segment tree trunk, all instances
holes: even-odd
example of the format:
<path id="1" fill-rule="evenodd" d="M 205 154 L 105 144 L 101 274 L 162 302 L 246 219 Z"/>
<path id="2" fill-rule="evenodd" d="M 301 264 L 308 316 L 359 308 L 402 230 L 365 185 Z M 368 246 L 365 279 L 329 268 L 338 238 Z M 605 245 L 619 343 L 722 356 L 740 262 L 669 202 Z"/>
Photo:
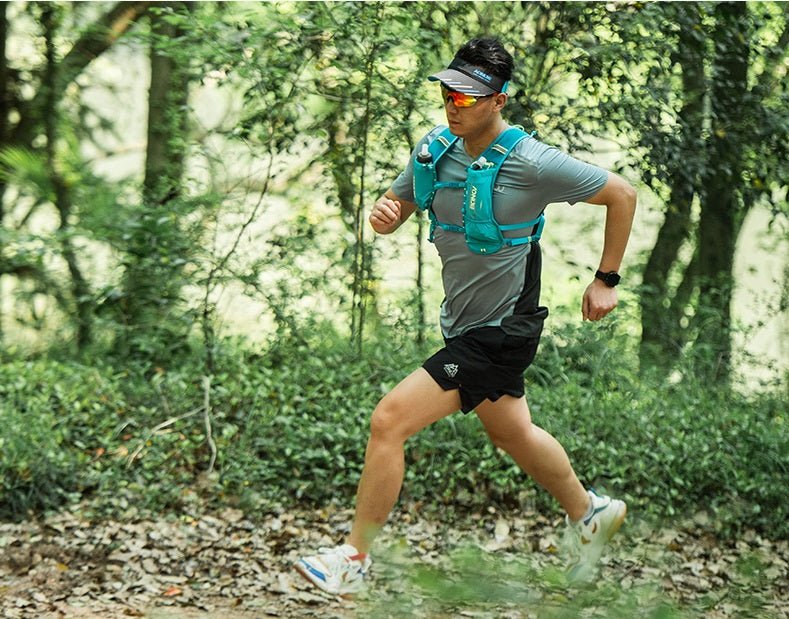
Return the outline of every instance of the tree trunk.
<path id="1" fill-rule="evenodd" d="M 685 14 L 679 36 L 677 60 L 682 72 L 682 93 L 685 101 L 679 114 L 681 153 L 688 153 L 687 157 L 681 155 L 670 181 L 670 199 L 665 218 L 643 272 L 643 287 L 640 300 L 642 332 L 640 355 L 642 366 L 659 365 L 674 359 L 682 345 L 680 318 L 684 309 L 671 302 L 672 296 L 668 276 L 679 259 L 679 251 L 692 232 L 691 208 L 699 181 L 696 167 L 688 167 L 688 162 L 697 160 L 703 149 L 702 134 L 706 86 L 704 75 L 704 38 L 695 27 L 700 25 L 699 6 L 695 3 L 680 5 Z"/>
<path id="2" fill-rule="evenodd" d="M 426 314 L 424 284 L 424 274 L 425 260 L 423 244 L 425 233 L 424 229 L 425 217 L 417 210 L 414 216 L 417 222 L 417 228 L 415 237 L 416 245 L 416 257 L 415 290 L 414 294 L 416 329 L 417 329 L 416 338 L 417 344 L 421 346 L 425 342 L 426 330 Z M 407 143 L 409 156 L 413 151 L 416 145 L 411 124 L 407 123 L 404 127 L 403 133 Z M 404 117 L 411 118 L 413 111 L 413 102 L 409 102 L 409 107 Z"/>
<path id="3" fill-rule="evenodd" d="M 58 234 L 62 255 L 67 265 L 71 279 L 71 292 L 75 309 L 76 339 L 78 349 L 84 350 L 92 339 L 94 304 L 88 283 L 82 273 L 72 241 L 70 219 L 73 206 L 69 187 L 60 171 L 56 157 L 57 125 L 59 116 L 57 107 L 56 88 L 58 68 L 54 40 L 56 34 L 59 8 L 53 4 L 43 4 L 42 9 L 42 20 L 44 28 L 46 51 L 46 63 L 43 83 L 40 92 L 44 93 L 44 113 L 46 144 L 46 158 L 48 171 L 54 190 L 54 202 L 59 215 L 59 225 Z"/>
<path id="4" fill-rule="evenodd" d="M 352 323 L 352 340 L 355 340 L 356 353 L 361 356 L 363 351 L 364 331 L 368 307 L 374 302 L 372 283 L 373 260 L 372 249 L 365 239 L 365 231 L 367 224 L 364 215 L 367 202 L 366 184 L 368 148 L 372 126 L 372 108 L 373 86 L 379 51 L 378 35 L 383 18 L 383 5 L 377 5 L 374 9 L 375 13 L 374 28 L 369 49 L 365 59 L 364 113 L 361 120 L 361 144 L 359 164 L 360 178 L 354 223 L 356 240 L 354 265 Z"/>
<path id="5" fill-rule="evenodd" d="M 143 201 L 149 206 L 162 206 L 180 195 L 185 153 L 181 139 L 187 131 L 187 118 L 185 111 L 188 101 L 188 77 L 178 58 L 160 52 L 154 42 L 150 55 L 151 78 L 148 107 L 148 125 Z M 171 39 L 182 35 L 178 27 L 157 16 L 152 18 L 152 28 L 155 35 L 163 39 Z M 181 2 L 164 2 L 156 5 L 176 9 L 185 5 Z"/>
<path id="6" fill-rule="evenodd" d="M 371 102 L 373 57 L 372 53 L 366 66 L 365 105 L 364 114 L 361 120 L 361 124 L 363 131 L 361 138 L 361 149 L 359 161 L 359 188 L 354 215 L 354 233 L 355 237 L 352 286 L 352 302 L 351 339 L 356 351 L 357 355 L 361 356 L 363 349 L 363 337 L 366 313 L 366 300 L 369 295 L 369 289 L 371 257 L 365 242 L 365 228 L 364 213 L 366 202 L 365 179 L 371 116 Z"/>
<path id="7" fill-rule="evenodd" d="M 116 341 L 116 348 L 125 353 L 148 355 L 152 347 L 158 350 L 154 355 L 161 356 L 182 345 L 186 326 L 177 326 L 173 315 L 181 295 L 181 268 L 187 248 L 179 226 L 178 207 L 186 154 L 184 137 L 187 130 L 188 74 L 184 55 L 161 53 L 160 43 L 181 36 L 180 28 L 158 15 L 151 15 L 153 38 L 150 55 L 151 77 L 148 107 L 148 126 L 145 171 L 142 193 L 142 207 L 127 249 L 129 255 L 125 271 L 123 317 L 129 331 Z M 184 2 L 162 2 L 154 6 L 176 10 L 189 9 Z M 149 341 L 141 347 L 142 338 Z"/>
<path id="8" fill-rule="evenodd" d="M 747 136 L 743 127 L 743 119 L 747 117 L 750 106 L 747 79 L 749 52 L 746 3 L 718 3 L 715 8 L 716 24 L 714 39 L 717 52 L 713 68 L 714 82 L 711 94 L 712 117 L 713 121 L 710 143 L 710 160 L 705 181 L 700 223 L 699 246 L 699 305 L 698 314 L 700 331 L 696 341 L 697 359 L 703 359 L 712 379 L 728 382 L 731 360 L 731 302 L 734 284 L 733 263 L 737 236 L 742 218 L 741 208 L 742 164 L 740 153 Z"/>
<path id="9" fill-rule="evenodd" d="M 425 343 L 426 327 L 426 313 L 424 287 L 424 265 L 425 261 L 423 245 L 423 240 L 425 236 L 424 227 L 425 217 L 416 212 L 417 222 L 416 242 L 417 246 L 417 266 L 415 283 L 416 287 L 415 299 L 416 307 L 417 336 L 416 341 L 420 346 Z"/>

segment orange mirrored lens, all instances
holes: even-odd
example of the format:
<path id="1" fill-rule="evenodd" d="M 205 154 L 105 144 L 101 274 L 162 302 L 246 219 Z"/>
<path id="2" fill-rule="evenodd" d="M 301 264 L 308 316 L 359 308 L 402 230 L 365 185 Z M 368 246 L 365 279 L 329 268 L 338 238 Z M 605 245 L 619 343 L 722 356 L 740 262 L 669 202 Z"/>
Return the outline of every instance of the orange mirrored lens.
<path id="1" fill-rule="evenodd" d="M 450 101 L 457 107 L 462 108 L 471 107 L 477 103 L 478 99 L 472 96 L 456 91 L 451 91 L 442 86 L 441 88 L 442 94 L 442 98 L 445 104 Z"/>

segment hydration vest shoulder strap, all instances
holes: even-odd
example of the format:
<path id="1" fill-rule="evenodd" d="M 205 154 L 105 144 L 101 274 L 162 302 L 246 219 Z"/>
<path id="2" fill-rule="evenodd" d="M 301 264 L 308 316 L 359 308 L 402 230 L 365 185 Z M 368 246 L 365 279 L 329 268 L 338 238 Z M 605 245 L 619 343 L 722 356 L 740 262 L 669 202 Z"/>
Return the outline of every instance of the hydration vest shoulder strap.
<path id="1" fill-rule="evenodd" d="M 496 168 L 498 174 L 498 170 L 516 145 L 524 139 L 532 136 L 519 127 L 513 126 L 501 133 L 488 148 L 484 151 L 482 155 L 488 163 L 493 164 Z"/>
<path id="2" fill-rule="evenodd" d="M 434 166 L 439 160 L 459 138 L 451 133 L 448 127 L 444 127 L 442 131 L 432 140 L 428 146 L 428 149 L 433 159 Z"/>
<path id="3" fill-rule="evenodd" d="M 438 182 L 436 164 L 455 142 L 458 138 L 452 134 L 446 126 L 439 126 L 440 131 L 432 138 L 426 146 L 431 157 L 428 163 L 421 163 L 417 155 L 413 161 L 413 185 L 415 202 L 420 210 L 429 210 L 432 220 L 432 202 L 436 190 L 443 187 L 455 187 L 456 184 Z M 464 185 L 460 182 L 459 186 Z"/>

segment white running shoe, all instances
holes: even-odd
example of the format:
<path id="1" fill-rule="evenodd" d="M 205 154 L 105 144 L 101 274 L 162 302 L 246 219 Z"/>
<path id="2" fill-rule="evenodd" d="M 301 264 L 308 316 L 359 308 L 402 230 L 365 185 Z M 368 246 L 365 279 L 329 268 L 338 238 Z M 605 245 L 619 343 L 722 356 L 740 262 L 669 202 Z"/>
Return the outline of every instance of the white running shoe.
<path id="1" fill-rule="evenodd" d="M 589 495 L 592 502 L 592 512 L 590 516 L 574 523 L 567 518 L 567 550 L 569 555 L 568 568 L 568 581 L 573 582 L 589 582 L 594 578 L 596 571 L 596 565 L 602 554 L 604 547 L 618 530 L 624 521 L 627 510 L 626 504 L 622 501 L 605 496 L 598 496 L 594 490 L 590 490 Z"/>
<path id="2" fill-rule="evenodd" d="M 331 594 L 343 596 L 351 595 L 362 590 L 364 586 L 364 578 L 371 565 L 371 559 L 366 555 L 361 555 L 352 545 L 347 544 L 331 548 L 320 548 L 317 554 L 300 558 L 294 565 L 295 569 L 314 585 Z"/>

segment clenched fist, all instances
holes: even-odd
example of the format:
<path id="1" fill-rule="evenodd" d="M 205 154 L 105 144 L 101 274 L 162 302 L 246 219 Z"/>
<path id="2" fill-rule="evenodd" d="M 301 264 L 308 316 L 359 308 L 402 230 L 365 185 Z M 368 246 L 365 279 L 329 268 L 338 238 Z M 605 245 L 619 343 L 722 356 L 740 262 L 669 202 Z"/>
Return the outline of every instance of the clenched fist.
<path id="1" fill-rule="evenodd" d="M 618 303 L 618 297 L 616 289 L 608 287 L 600 279 L 595 279 L 587 288 L 583 296 L 582 303 L 582 310 L 583 320 L 598 321 L 614 310 Z"/>
<path id="2" fill-rule="evenodd" d="M 370 223 L 375 231 L 380 234 L 388 234 L 397 229 L 402 222 L 401 216 L 402 212 L 400 201 L 383 196 L 373 206 L 369 218 Z"/>

